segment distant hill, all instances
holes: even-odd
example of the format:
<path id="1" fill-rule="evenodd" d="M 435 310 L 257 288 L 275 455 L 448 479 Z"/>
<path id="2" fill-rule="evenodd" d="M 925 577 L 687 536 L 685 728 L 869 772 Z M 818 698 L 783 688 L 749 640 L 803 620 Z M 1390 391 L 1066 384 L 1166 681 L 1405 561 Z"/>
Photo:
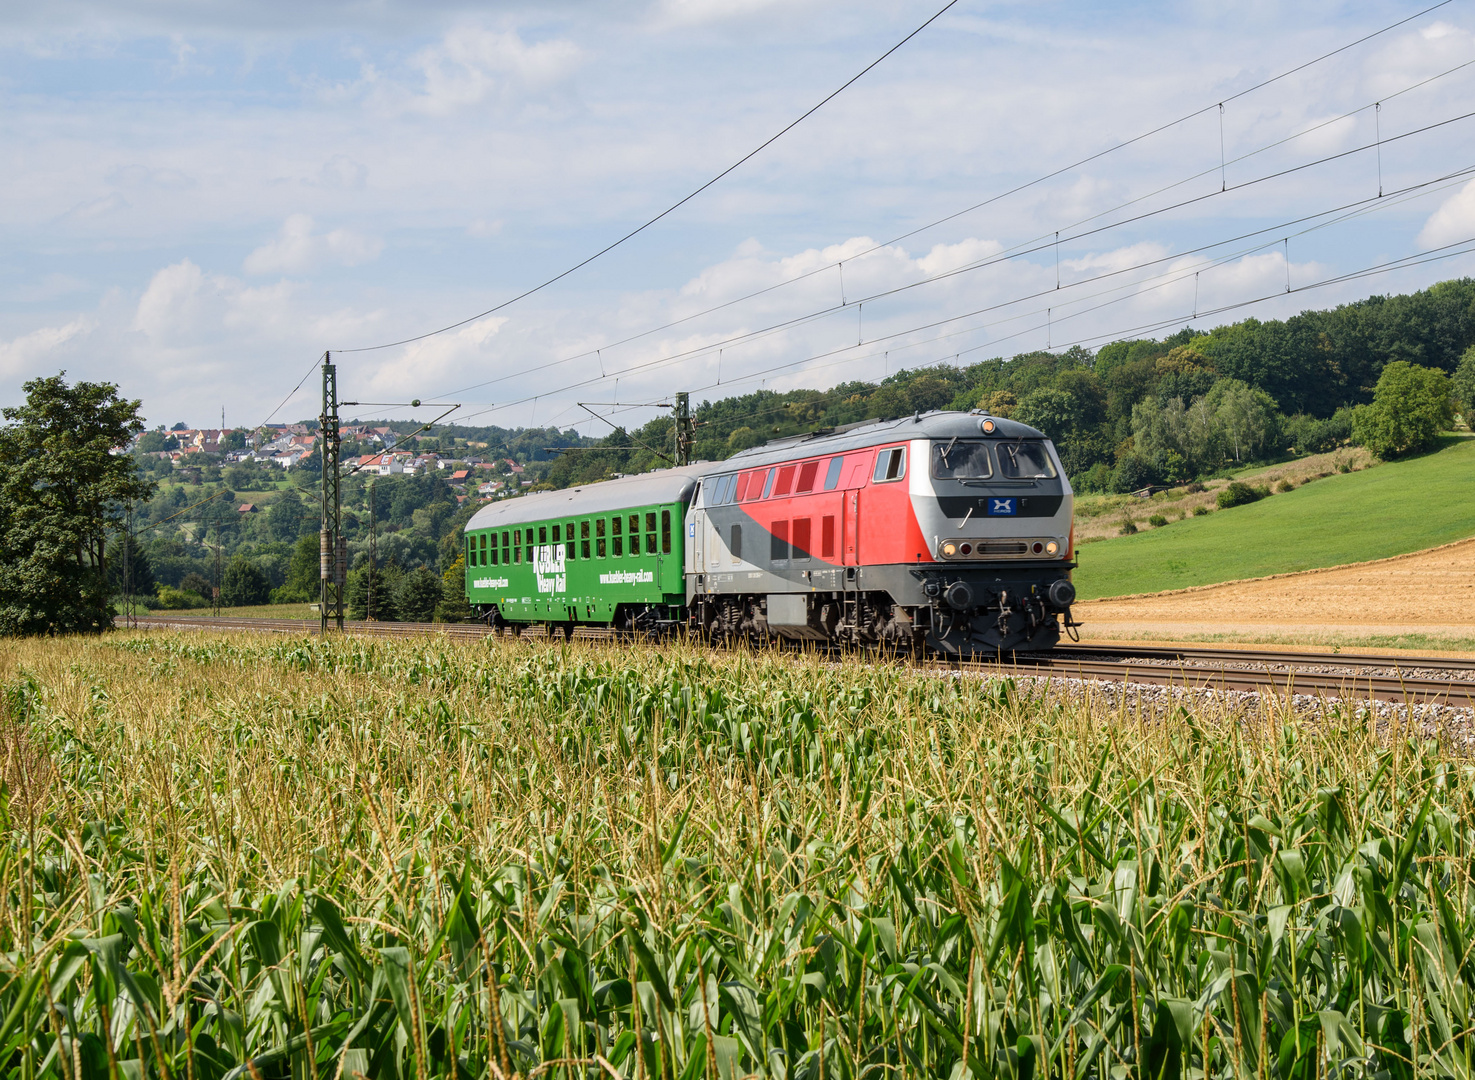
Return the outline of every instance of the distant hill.
<path id="1" fill-rule="evenodd" d="M 1358 562 L 1417 551 L 1475 535 L 1475 437 L 1449 436 L 1440 452 L 1351 473 L 1334 475 L 1258 502 L 1185 519 L 1158 529 L 1081 546 L 1074 582 L 1082 600 L 1151 592 Z M 1389 616 L 1401 605 L 1418 604 L 1418 597 L 1388 594 Z"/>

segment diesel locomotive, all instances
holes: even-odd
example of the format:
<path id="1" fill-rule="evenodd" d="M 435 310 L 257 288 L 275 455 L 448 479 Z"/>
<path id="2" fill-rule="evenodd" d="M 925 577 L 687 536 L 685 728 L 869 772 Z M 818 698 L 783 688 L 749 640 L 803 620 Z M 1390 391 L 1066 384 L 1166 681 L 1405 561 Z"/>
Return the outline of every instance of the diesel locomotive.
<path id="1" fill-rule="evenodd" d="M 935 412 L 898 420 L 876 421 L 779 440 L 716 463 L 701 463 L 489 504 L 474 515 L 465 529 L 467 598 L 480 617 L 499 627 L 542 623 L 570 634 L 576 626 L 607 626 L 655 634 L 684 630 L 718 641 L 763 638 L 920 648 L 956 655 L 1050 649 L 1073 623 L 1073 493 L 1054 447 L 1041 432 L 1017 422 L 980 413 Z"/>

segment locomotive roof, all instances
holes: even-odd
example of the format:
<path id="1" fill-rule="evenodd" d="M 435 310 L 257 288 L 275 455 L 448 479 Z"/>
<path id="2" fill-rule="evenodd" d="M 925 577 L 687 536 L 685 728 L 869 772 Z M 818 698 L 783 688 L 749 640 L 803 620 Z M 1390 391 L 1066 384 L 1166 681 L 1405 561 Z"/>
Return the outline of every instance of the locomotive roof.
<path id="1" fill-rule="evenodd" d="M 936 411 L 902 419 L 870 421 L 837 431 L 796 436 L 740 452 L 722 462 L 707 466 L 706 472 L 715 473 L 763 466 L 807 457 L 834 454 L 912 438 L 942 439 L 988 437 L 1002 440 L 1023 438 L 1040 439 L 1045 437 L 1040 431 L 1018 422 L 977 412 Z M 986 437 L 979 426 L 985 418 L 993 419 L 994 431 Z"/>
<path id="2" fill-rule="evenodd" d="M 555 491 L 536 493 L 487 505 L 475 513 L 464 528 L 468 531 L 519 524 L 525 522 L 601 513 L 648 505 L 689 501 L 696 479 L 712 469 L 711 463 L 703 463 L 603 481 Z"/>

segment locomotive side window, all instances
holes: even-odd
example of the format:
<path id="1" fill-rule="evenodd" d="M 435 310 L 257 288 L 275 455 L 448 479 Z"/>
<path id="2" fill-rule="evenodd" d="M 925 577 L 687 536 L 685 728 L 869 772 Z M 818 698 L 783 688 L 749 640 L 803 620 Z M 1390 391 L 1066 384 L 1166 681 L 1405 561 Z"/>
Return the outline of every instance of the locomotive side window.
<path id="1" fill-rule="evenodd" d="M 795 518 L 791 525 L 792 557 L 799 560 L 808 560 L 811 556 L 811 518 Z"/>
<path id="2" fill-rule="evenodd" d="M 668 509 L 661 511 L 661 550 L 663 554 L 671 554 L 671 511 Z"/>
<path id="3" fill-rule="evenodd" d="M 775 468 L 771 468 L 767 471 L 767 475 L 762 497 L 766 498 L 770 496 L 774 486 L 775 477 L 778 470 Z M 750 489 L 750 497 L 753 496 Z"/>
<path id="4" fill-rule="evenodd" d="M 749 478 L 749 473 L 743 473 L 738 476 L 735 493 L 733 501 L 738 502 L 743 501 L 746 497 Z"/>
<path id="5" fill-rule="evenodd" d="M 786 561 L 789 557 L 789 521 L 775 521 L 771 526 L 770 560 L 774 562 Z"/>
<path id="6" fill-rule="evenodd" d="M 1021 441 L 1010 443 L 1000 443 L 998 447 L 1000 470 L 1002 476 L 1015 479 L 1037 479 L 1054 477 L 1056 473 L 1043 443 L 1036 441 L 1028 442 Z"/>
<path id="7" fill-rule="evenodd" d="M 783 497 L 789 495 L 792 489 L 796 466 L 788 465 L 779 468 L 773 491 L 774 497 Z"/>
<path id="8" fill-rule="evenodd" d="M 580 546 L 581 558 L 588 560 L 591 556 L 590 523 L 588 520 L 584 520 L 580 525 Z"/>
<path id="9" fill-rule="evenodd" d="M 735 523 L 731 526 L 730 535 L 730 549 L 732 561 L 735 563 L 741 562 L 742 556 L 742 530 L 740 524 Z"/>
<path id="10" fill-rule="evenodd" d="M 828 464 L 824 484 L 824 491 L 834 490 L 839 484 L 844 458 L 839 456 L 830 459 Z"/>
<path id="11" fill-rule="evenodd" d="M 821 558 L 833 558 L 835 551 L 835 517 L 831 515 L 822 517 L 821 538 Z"/>
<path id="12" fill-rule="evenodd" d="M 932 473 L 935 478 L 961 478 L 966 479 L 992 477 L 993 469 L 988 443 L 978 441 L 963 442 L 955 438 L 950 440 L 934 442 L 932 446 Z"/>
<path id="13" fill-rule="evenodd" d="M 606 527 L 605 519 L 600 518 L 595 520 L 596 547 L 596 556 L 601 559 L 607 558 L 607 545 L 605 537 Z"/>
<path id="14" fill-rule="evenodd" d="M 657 550 L 656 522 L 657 518 L 655 512 L 647 512 L 645 516 L 646 536 L 646 554 L 655 554 Z M 730 482 L 732 478 L 728 477 L 726 481 Z"/>
<path id="15" fill-rule="evenodd" d="M 883 449 L 878 455 L 872 481 L 878 483 L 898 480 L 903 478 L 905 474 L 905 447 L 895 447 L 887 449 Z"/>
<path id="16" fill-rule="evenodd" d="M 797 482 L 794 489 L 795 494 L 802 494 L 812 492 L 819 464 L 819 461 L 810 461 L 802 464 L 799 470 Z"/>
<path id="17" fill-rule="evenodd" d="M 756 470 L 745 474 L 747 485 L 745 497 L 746 502 L 762 498 L 765 479 L 764 471 Z"/>

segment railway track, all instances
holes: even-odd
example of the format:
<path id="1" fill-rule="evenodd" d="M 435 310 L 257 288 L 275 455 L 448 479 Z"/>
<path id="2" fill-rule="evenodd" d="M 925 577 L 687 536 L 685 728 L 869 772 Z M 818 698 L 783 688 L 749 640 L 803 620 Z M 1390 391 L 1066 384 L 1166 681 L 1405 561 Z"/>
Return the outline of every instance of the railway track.
<path id="1" fill-rule="evenodd" d="M 1278 696 L 1303 695 L 1328 699 L 1385 701 L 1475 709 L 1475 660 L 1422 656 L 1381 656 L 1373 654 L 1293 652 L 1250 649 L 1109 645 L 1071 645 L 1047 654 L 1020 654 L 998 661 L 936 659 L 927 662 L 931 667 L 983 674 L 1011 674 L 1235 692 L 1271 692 Z M 232 617 L 147 616 L 134 620 L 141 629 L 175 628 L 311 634 L 318 633 L 319 621 Z M 384 637 L 436 634 L 452 639 L 481 640 L 493 632 L 481 625 L 359 622 L 345 622 L 345 633 Z M 613 641 L 619 636 L 614 630 L 576 629 L 574 640 Z M 531 639 L 549 636 L 542 627 L 529 627 L 523 634 Z"/>

